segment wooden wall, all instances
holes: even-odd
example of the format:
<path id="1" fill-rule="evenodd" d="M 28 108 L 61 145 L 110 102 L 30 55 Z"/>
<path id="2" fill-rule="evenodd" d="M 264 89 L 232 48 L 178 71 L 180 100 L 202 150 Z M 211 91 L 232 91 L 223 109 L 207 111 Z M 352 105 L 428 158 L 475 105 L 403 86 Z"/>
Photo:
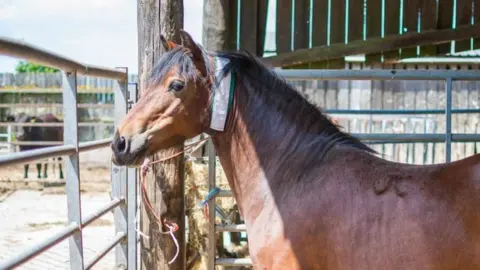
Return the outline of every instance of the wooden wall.
<path id="1" fill-rule="evenodd" d="M 262 57 L 267 16 L 276 15 L 276 53 L 280 54 L 304 48 L 332 45 L 387 36 L 438 29 L 454 29 L 461 26 L 480 23 L 480 0 L 331 0 L 269 0 L 276 2 L 276 10 L 268 10 L 268 0 L 250 1 L 232 0 L 231 7 L 231 30 L 237 32 L 237 36 L 234 42 L 237 48 L 243 48 Z M 480 39 L 456 40 L 450 44 L 432 45 L 426 45 L 420 47 L 380 52 L 367 56 L 367 62 L 385 62 L 410 57 L 431 55 L 443 55 L 452 51 L 462 51 L 480 48 Z M 343 67 L 343 61 L 335 60 L 309 64 L 314 68 L 328 67 L 335 68 Z"/>

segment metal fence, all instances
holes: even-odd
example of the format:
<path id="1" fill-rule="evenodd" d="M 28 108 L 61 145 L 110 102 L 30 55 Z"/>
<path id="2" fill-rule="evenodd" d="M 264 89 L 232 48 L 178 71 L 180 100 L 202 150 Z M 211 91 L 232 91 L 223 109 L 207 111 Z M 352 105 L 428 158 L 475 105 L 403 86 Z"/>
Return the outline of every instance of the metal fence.
<path id="1" fill-rule="evenodd" d="M 480 134 L 452 134 L 452 114 L 479 113 L 479 109 L 452 109 L 452 85 L 454 81 L 469 81 L 473 80 L 480 81 L 480 73 L 476 71 L 430 70 L 284 70 L 278 69 L 276 73 L 288 80 L 438 80 L 445 81 L 446 106 L 444 110 L 349 110 L 325 110 L 330 114 L 368 115 L 431 114 L 444 114 L 446 126 L 445 133 L 430 133 L 424 134 L 406 133 L 402 134 L 396 133 L 384 133 L 352 134 L 368 143 L 389 143 L 412 142 L 444 142 L 446 149 L 446 161 L 451 162 L 451 142 L 480 142 Z M 209 245 L 208 256 L 208 269 L 214 269 L 215 265 L 232 266 L 251 266 L 251 260 L 246 258 L 216 258 L 215 250 L 216 245 Z M 216 155 L 213 143 L 208 142 L 208 173 L 209 190 L 216 188 Z M 245 224 L 223 225 L 218 225 L 210 226 L 208 237 L 210 243 L 215 243 L 215 232 L 246 232 Z M 210 200 L 208 204 L 209 210 L 209 220 L 210 224 L 215 224 L 215 200 Z M 221 190 L 216 197 L 232 197 L 232 192 L 227 190 Z"/>
<path id="2" fill-rule="evenodd" d="M 89 216 L 83 217 L 81 207 L 79 153 L 109 146 L 110 139 L 89 142 L 79 143 L 78 137 L 77 74 L 114 79 L 115 111 L 115 127 L 126 113 L 130 102 L 127 100 L 128 92 L 128 70 L 102 68 L 80 63 L 48 51 L 20 42 L 0 37 L 0 54 L 21 58 L 25 58 L 41 64 L 62 69 L 63 112 L 64 116 L 64 136 L 63 145 L 55 146 L 36 150 L 21 152 L 0 157 L 0 168 L 10 165 L 21 164 L 50 157 L 65 156 L 66 192 L 69 225 L 56 234 L 19 254 L 4 261 L 0 262 L 0 269 L 11 269 L 21 265 L 62 241 L 68 238 L 69 244 L 70 269 L 90 269 L 111 250 L 115 249 L 116 269 L 136 269 L 137 263 L 137 239 L 135 227 L 135 217 L 137 209 L 137 195 L 136 170 L 115 166 L 112 162 L 112 201 Z M 114 213 L 116 235 L 113 242 L 106 244 L 98 254 L 92 258 L 84 259 L 83 250 L 82 230 L 94 221 L 110 211 Z M 133 89 L 134 93 L 130 95 L 132 101 L 136 100 L 136 89 Z"/>

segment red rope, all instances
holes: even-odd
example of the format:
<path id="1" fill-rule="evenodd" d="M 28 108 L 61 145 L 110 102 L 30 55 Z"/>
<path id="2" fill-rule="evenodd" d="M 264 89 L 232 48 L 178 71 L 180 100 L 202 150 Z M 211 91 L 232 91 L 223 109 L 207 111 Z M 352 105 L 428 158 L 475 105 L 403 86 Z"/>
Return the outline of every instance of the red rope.
<path id="1" fill-rule="evenodd" d="M 145 178 L 148 171 L 150 165 L 170 160 L 184 153 L 188 150 L 195 146 L 200 144 L 209 139 L 209 136 L 199 141 L 191 144 L 184 147 L 184 150 L 172 155 L 156 161 L 150 161 L 147 157 L 144 162 L 141 166 L 141 178 L 142 194 L 142 198 L 144 203 L 155 219 L 158 224 L 160 228 L 160 233 L 165 234 L 170 234 L 175 244 L 176 244 L 177 250 L 176 254 L 172 260 L 167 264 L 170 264 L 174 262 L 178 255 L 179 251 L 178 241 L 175 239 L 174 232 L 178 231 L 179 227 L 178 224 L 166 220 L 166 217 L 162 222 L 162 219 L 156 214 L 154 209 L 149 200 L 146 189 Z M 165 232 L 162 229 L 163 226 L 167 227 L 170 230 Z"/>

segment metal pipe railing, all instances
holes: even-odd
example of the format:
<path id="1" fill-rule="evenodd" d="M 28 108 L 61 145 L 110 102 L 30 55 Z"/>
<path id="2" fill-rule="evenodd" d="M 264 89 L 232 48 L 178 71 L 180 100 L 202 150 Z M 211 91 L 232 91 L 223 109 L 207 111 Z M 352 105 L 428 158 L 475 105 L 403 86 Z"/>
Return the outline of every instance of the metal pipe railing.
<path id="1" fill-rule="evenodd" d="M 213 258 L 215 261 L 215 265 L 226 266 L 251 266 L 252 264 L 251 259 L 247 258 L 219 258 L 215 260 L 215 258 Z"/>
<path id="2" fill-rule="evenodd" d="M 353 110 L 345 109 L 332 109 L 328 110 L 324 110 L 329 114 L 338 114 L 345 115 L 343 114 L 362 115 L 368 115 L 372 114 L 379 115 L 412 115 L 445 114 L 445 110 L 433 109 L 420 109 L 416 110 L 410 109 L 406 110 L 406 109 L 401 110 L 377 109 L 371 109 L 359 110 L 351 109 Z M 451 112 L 453 114 L 463 114 L 480 113 L 480 109 L 452 109 Z"/>
<path id="3" fill-rule="evenodd" d="M 22 164 L 43 159 L 74 154 L 76 152 L 76 148 L 74 146 L 66 145 L 61 145 L 57 146 L 54 146 L 14 153 L 9 155 L 0 156 L 0 167 L 13 165 Z M 87 142 L 79 144 L 79 152 L 84 152 L 110 146 L 111 139 L 104 139 L 102 140 Z"/>
<path id="4" fill-rule="evenodd" d="M 101 251 L 99 255 L 87 264 L 87 269 L 91 267 L 102 258 L 113 248 L 118 245 L 119 247 L 116 251 L 116 268 L 126 267 L 128 262 L 129 269 L 136 269 L 136 260 L 127 261 L 127 243 L 123 239 L 136 239 L 136 229 L 129 227 L 125 214 L 127 207 L 126 203 L 127 189 L 133 191 L 127 195 L 132 201 L 128 208 L 128 216 L 133 217 L 135 208 L 136 191 L 135 187 L 136 177 L 134 169 L 114 168 L 112 178 L 112 190 L 113 200 L 108 204 L 87 217 L 82 219 L 80 188 L 80 178 L 79 155 L 80 151 L 86 151 L 109 146 L 110 139 L 79 144 L 78 133 L 79 126 L 110 125 L 106 123 L 78 123 L 78 108 L 84 106 L 77 103 L 77 74 L 114 79 L 116 128 L 121 118 L 126 114 L 127 100 L 128 70 L 109 69 L 80 63 L 46 50 L 41 49 L 25 43 L 7 38 L 0 38 L 0 54 L 27 59 L 40 64 L 61 69 L 62 73 L 63 110 L 64 118 L 63 123 L 24 123 L 0 123 L 0 126 L 6 126 L 10 129 L 14 126 L 64 126 L 64 132 L 63 145 L 22 152 L 0 157 L 0 166 L 12 165 L 50 157 L 65 156 L 66 189 L 69 226 L 57 234 L 28 250 L 1 263 L 0 269 L 9 269 L 25 262 L 41 253 L 60 241 L 68 238 L 69 244 L 69 260 L 71 269 L 84 269 L 83 243 L 82 228 L 77 223 L 86 226 L 109 211 L 114 209 L 115 228 L 117 235 L 113 242 Z M 128 257 L 135 259 L 137 243 L 132 241 L 128 251 L 134 255 Z M 130 172 L 127 186 L 126 171 Z M 128 187 L 133 184 L 133 188 Z"/>
<path id="5" fill-rule="evenodd" d="M 445 142 L 445 134 L 429 134 L 427 133 L 411 134 L 382 133 L 357 133 L 352 135 L 360 140 L 371 141 L 403 141 L 412 143 L 413 142 Z M 480 142 L 480 134 L 451 134 L 451 142 Z"/>
<path id="6" fill-rule="evenodd" d="M 274 69 L 277 75 L 281 76 L 288 80 L 445 80 L 448 78 L 455 80 L 478 80 L 480 76 L 478 71 L 474 71 L 438 70 L 369 70 L 327 70 L 305 69 L 292 69 L 288 70 L 278 69 Z"/>
<path id="7" fill-rule="evenodd" d="M 15 153 L 10 155 L 0 156 L 0 168 L 6 166 L 21 164 L 38 160 L 55 157 L 69 155 L 76 153 L 76 147 L 69 145 L 62 145 L 58 146 L 49 147 L 38 149 Z"/>
<path id="8" fill-rule="evenodd" d="M 114 198 L 107 204 L 93 213 L 83 219 L 82 220 L 82 228 L 87 226 L 97 219 L 101 217 L 116 207 L 125 203 L 125 199 L 122 199 Z"/>
<path id="9" fill-rule="evenodd" d="M 22 127 L 63 127 L 66 125 L 63 123 L 54 123 L 50 122 L 36 123 L 18 123 L 0 122 L 0 127 L 15 127 L 13 126 Z M 84 127 L 103 126 L 111 126 L 114 124 L 111 122 L 81 122 L 77 124 L 80 127 Z"/>
<path id="10" fill-rule="evenodd" d="M 108 147 L 109 147 L 112 139 L 110 137 L 109 139 L 105 139 L 87 142 L 81 143 L 79 145 L 79 152 L 84 152 L 101 148 Z"/>
<path id="11" fill-rule="evenodd" d="M 244 224 L 235 224 L 231 225 L 216 225 L 216 230 L 219 232 L 242 232 L 246 231 L 246 225 Z"/>
<path id="12" fill-rule="evenodd" d="M 85 268 L 86 270 L 90 269 L 99 261 L 110 251 L 116 246 L 123 240 L 126 239 L 127 234 L 124 232 L 118 232 L 112 242 L 107 245 L 97 254 L 88 262 L 86 263 Z"/>
<path id="13" fill-rule="evenodd" d="M 71 59 L 24 42 L 5 37 L 0 37 L 0 54 L 30 60 L 37 63 L 51 67 L 54 67 L 69 72 L 76 71 L 77 74 L 121 80 L 125 80 L 127 76 L 126 72 L 108 68 L 89 65 L 77 62 Z"/>
<path id="14" fill-rule="evenodd" d="M 52 236 L 37 244 L 31 247 L 17 255 L 10 258 L 5 261 L 0 262 L 0 269 L 12 269 L 19 266 L 38 255 L 47 250 L 51 247 L 66 239 L 71 236 L 77 232 L 81 230 L 77 223 L 73 223 L 63 229 Z"/>

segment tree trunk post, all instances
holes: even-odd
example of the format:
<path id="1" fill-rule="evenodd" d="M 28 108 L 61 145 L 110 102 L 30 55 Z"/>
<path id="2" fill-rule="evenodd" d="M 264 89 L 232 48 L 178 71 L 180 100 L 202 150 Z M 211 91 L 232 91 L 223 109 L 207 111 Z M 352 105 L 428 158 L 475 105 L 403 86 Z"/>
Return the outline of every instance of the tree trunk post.
<path id="1" fill-rule="evenodd" d="M 184 154 L 175 158 L 164 163 L 154 164 L 146 178 L 147 193 L 156 214 L 178 224 L 179 228 L 175 235 L 180 247 L 179 254 L 175 262 L 169 265 L 168 263 L 174 256 L 177 250 L 175 244 L 169 235 L 159 233 L 160 228 L 156 221 L 146 209 L 142 202 L 140 230 L 150 238 L 141 237 L 141 269 L 184 269 L 185 263 L 185 221 L 184 198 Z M 140 97 L 145 89 L 146 80 L 163 51 L 160 39 L 161 34 L 170 40 L 180 43 L 179 30 L 183 28 L 183 0 L 138 0 L 138 31 L 139 75 Z M 182 150 L 184 147 L 175 147 L 154 155 L 151 160 L 157 160 Z"/>

